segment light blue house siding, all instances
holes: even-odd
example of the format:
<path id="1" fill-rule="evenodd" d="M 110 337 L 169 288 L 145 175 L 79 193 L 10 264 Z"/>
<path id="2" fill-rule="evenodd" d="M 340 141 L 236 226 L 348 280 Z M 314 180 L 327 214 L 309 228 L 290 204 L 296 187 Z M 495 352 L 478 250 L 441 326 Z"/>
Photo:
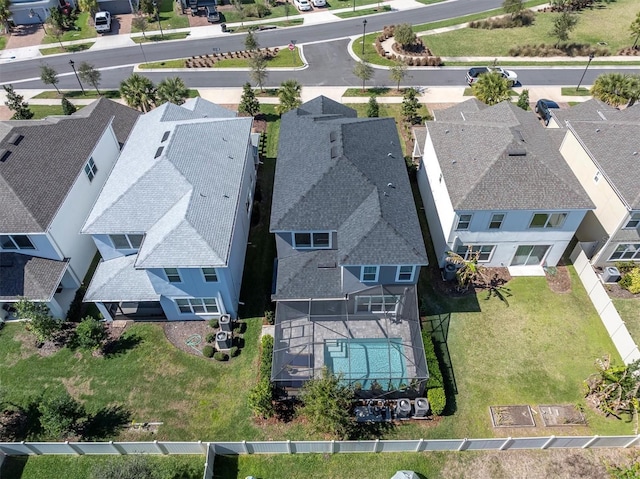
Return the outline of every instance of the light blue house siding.
<path id="1" fill-rule="evenodd" d="M 410 281 L 397 281 L 397 277 L 398 265 L 378 265 L 379 268 L 377 281 L 361 281 L 361 266 L 343 266 L 342 270 L 343 286 L 343 292 L 348 293 L 357 292 L 375 285 L 411 284 L 416 284 L 419 274 L 420 266 L 415 266 L 413 279 Z"/>

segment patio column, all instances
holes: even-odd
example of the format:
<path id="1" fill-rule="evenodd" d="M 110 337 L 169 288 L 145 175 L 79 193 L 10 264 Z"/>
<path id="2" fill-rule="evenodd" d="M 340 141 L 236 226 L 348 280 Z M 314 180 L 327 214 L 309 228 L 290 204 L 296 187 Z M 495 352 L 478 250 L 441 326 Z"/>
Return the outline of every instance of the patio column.
<path id="1" fill-rule="evenodd" d="M 108 308 L 101 302 L 96 302 L 95 304 L 102 315 L 107 322 L 112 322 L 113 318 L 110 314 Z"/>

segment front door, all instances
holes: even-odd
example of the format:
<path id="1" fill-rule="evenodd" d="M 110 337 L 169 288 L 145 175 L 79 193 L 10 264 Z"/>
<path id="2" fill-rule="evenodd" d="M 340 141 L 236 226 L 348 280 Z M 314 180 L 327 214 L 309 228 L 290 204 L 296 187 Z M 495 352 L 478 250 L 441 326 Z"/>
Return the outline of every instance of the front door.
<path id="1" fill-rule="evenodd" d="M 550 246 L 548 245 L 522 245 L 518 247 L 510 266 L 524 266 L 541 265 Z"/>

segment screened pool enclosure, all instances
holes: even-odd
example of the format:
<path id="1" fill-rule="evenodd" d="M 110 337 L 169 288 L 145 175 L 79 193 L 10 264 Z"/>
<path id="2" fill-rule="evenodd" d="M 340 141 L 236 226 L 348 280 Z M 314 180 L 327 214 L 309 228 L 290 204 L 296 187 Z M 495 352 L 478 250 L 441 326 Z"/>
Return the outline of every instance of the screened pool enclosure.
<path id="1" fill-rule="evenodd" d="M 307 380 L 319 376 L 324 366 L 347 382 L 360 397 L 408 397 L 422 395 L 428 375 L 419 321 L 419 316 L 415 286 L 378 286 L 347 295 L 346 299 L 323 299 L 278 301 L 276 312 L 272 379 L 280 388 L 300 388 Z"/>

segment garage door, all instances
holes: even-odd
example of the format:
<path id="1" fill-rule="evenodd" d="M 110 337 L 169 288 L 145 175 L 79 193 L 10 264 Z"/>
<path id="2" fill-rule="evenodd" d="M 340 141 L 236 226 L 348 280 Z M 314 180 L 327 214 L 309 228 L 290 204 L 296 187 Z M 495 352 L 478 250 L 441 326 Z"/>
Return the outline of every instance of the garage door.
<path id="1" fill-rule="evenodd" d="M 112 14 L 125 14 L 132 13 L 130 3 L 126 0 L 113 0 L 109 1 L 103 1 L 98 4 L 100 9 L 108 11 Z"/>

